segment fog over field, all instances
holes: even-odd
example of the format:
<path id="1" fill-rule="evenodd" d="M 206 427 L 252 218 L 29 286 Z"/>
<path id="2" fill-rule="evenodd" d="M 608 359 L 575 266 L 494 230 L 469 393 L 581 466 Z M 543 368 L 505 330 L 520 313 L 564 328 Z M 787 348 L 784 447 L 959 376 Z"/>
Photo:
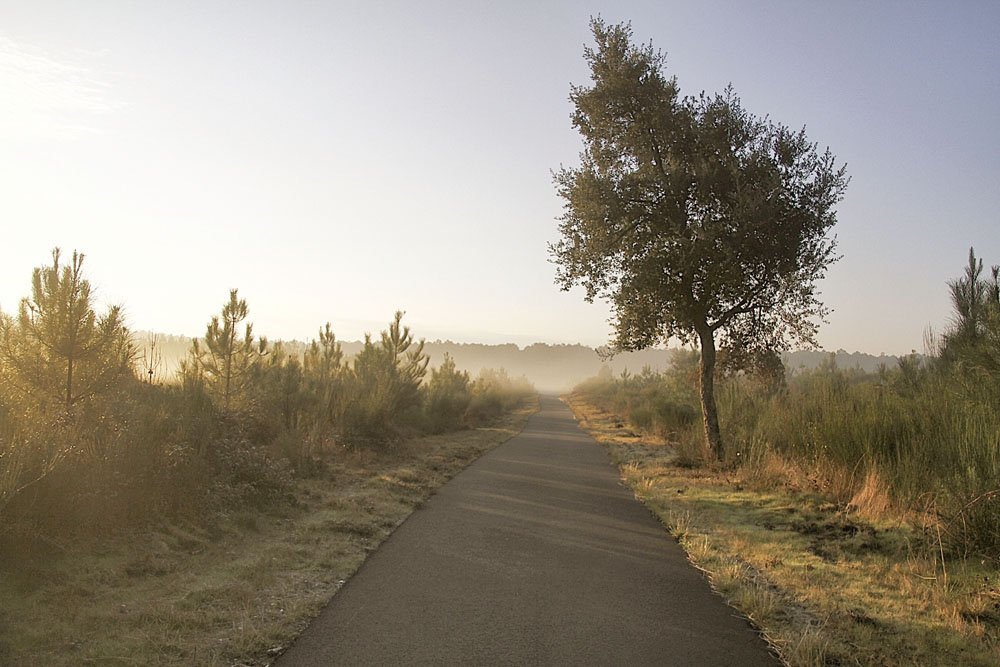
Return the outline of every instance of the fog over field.
<path id="1" fill-rule="evenodd" d="M 617 376 L 624 372 L 633 374 L 642 372 L 645 367 L 658 372 L 670 369 L 673 352 L 681 348 L 656 348 L 633 352 L 624 352 L 610 357 L 604 356 L 597 349 L 581 345 L 535 343 L 524 347 L 513 344 L 489 345 L 435 340 L 427 342 L 425 349 L 432 367 L 440 364 L 446 354 L 454 360 L 457 367 L 475 377 L 484 369 L 503 369 L 512 376 L 524 376 L 543 392 L 566 392 L 580 382 L 595 376 L 606 366 Z M 814 368 L 833 357 L 838 367 L 846 369 L 858 368 L 867 372 L 874 372 L 883 364 L 890 368 L 896 365 L 898 356 L 876 355 L 839 350 L 833 353 L 824 351 L 795 351 L 783 356 L 788 372 Z M 171 382 L 181 362 L 191 351 L 192 339 L 186 336 L 157 334 L 149 332 L 136 332 L 135 338 L 140 349 L 148 353 L 150 341 L 156 340 L 155 350 L 160 360 L 155 371 Z M 289 353 L 302 356 L 308 345 L 295 340 L 281 342 Z M 360 351 L 363 345 L 361 341 L 341 342 L 345 356 L 350 359 Z"/>

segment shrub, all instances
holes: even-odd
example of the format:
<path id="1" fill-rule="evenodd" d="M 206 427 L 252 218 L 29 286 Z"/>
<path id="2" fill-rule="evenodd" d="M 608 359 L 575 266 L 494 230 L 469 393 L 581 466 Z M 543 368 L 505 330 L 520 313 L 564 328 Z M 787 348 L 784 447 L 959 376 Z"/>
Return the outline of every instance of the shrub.
<path id="1" fill-rule="evenodd" d="M 286 497 L 289 493 L 291 480 L 289 468 L 284 461 L 271 458 L 264 447 L 245 440 L 222 439 L 213 443 L 212 450 L 213 454 L 214 482 L 210 491 L 211 501 L 222 509 L 249 507 L 261 509 Z"/>
<path id="2" fill-rule="evenodd" d="M 469 425 L 482 425 L 491 423 L 506 411 L 514 409 L 523 399 L 534 391 L 530 382 L 525 378 L 511 379 L 505 370 L 483 369 L 477 379 L 472 383 L 470 404 L 466 411 L 466 420 Z"/>
<path id="3" fill-rule="evenodd" d="M 447 353 L 439 368 L 431 370 L 431 379 L 426 388 L 425 409 L 427 427 L 430 432 L 437 433 L 456 428 L 463 424 L 463 418 L 472 400 L 469 375 L 465 372 L 459 372 L 453 359 Z"/>
<path id="4" fill-rule="evenodd" d="M 654 416 L 653 410 L 647 403 L 633 408 L 628 413 L 628 421 L 636 428 L 648 431 L 653 430 Z"/>
<path id="5" fill-rule="evenodd" d="M 415 343 L 409 328 L 401 325 L 402 311 L 397 311 L 394 320 L 382 334 L 379 343 L 374 343 L 370 335 L 366 335 L 363 348 L 354 359 L 350 372 L 346 374 L 339 418 L 341 429 L 348 438 L 362 442 L 383 442 L 393 439 L 401 426 L 412 424 L 419 414 L 418 409 L 421 400 L 420 383 L 425 374 L 429 359 L 423 352 L 424 340 Z"/>

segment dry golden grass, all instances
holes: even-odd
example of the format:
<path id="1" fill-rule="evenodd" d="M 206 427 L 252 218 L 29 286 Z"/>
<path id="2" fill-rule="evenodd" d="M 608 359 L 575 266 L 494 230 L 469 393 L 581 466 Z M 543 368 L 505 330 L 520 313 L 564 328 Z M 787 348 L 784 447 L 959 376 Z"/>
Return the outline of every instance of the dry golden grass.
<path id="1" fill-rule="evenodd" d="M 436 489 L 479 456 L 519 432 L 537 405 L 537 399 L 497 426 L 423 438 L 401 444 L 390 453 L 343 454 L 317 478 L 296 482 L 296 505 L 270 513 L 234 512 L 211 530 L 192 525 L 169 525 L 152 532 L 88 544 L 78 542 L 58 557 L 6 565 L 0 573 L 0 665 L 266 665 L 289 644 L 378 545 Z"/>
<path id="2" fill-rule="evenodd" d="M 680 541 L 694 565 L 706 573 L 714 588 L 756 625 L 789 665 L 1000 665 L 1000 574 L 978 562 L 940 559 L 917 524 L 893 511 L 876 472 L 859 480 L 846 473 L 820 469 L 806 470 L 772 455 L 736 471 L 715 465 L 688 467 L 672 447 L 660 441 L 648 442 L 619 426 L 621 419 L 586 404 L 580 395 L 568 399 L 581 424 L 605 445 L 626 481 Z"/>

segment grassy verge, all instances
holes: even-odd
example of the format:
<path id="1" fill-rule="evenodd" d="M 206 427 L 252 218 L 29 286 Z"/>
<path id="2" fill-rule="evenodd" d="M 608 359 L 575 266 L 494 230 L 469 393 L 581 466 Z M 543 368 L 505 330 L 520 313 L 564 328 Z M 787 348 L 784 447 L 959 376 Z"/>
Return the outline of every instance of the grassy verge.
<path id="1" fill-rule="evenodd" d="M 639 499 L 658 515 L 720 594 L 751 620 L 789 665 L 996 665 L 1000 660 L 1000 573 L 978 561 L 944 560 L 927 547 L 926 535 L 904 518 L 869 521 L 817 494 L 796 492 L 780 484 L 780 475 L 768 481 L 746 479 L 730 468 L 682 465 L 674 447 L 664 441 L 632 433 L 621 418 L 586 403 L 582 395 L 567 397 L 580 423 L 604 445 Z"/>
<path id="2" fill-rule="evenodd" d="M 343 453 L 315 478 L 296 481 L 295 504 L 271 513 L 232 513 L 210 529 L 193 525 L 171 525 L 154 532 L 89 543 L 62 545 L 46 559 L 0 565 L 0 665 L 266 665 L 297 636 L 362 562 L 406 517 L 444 483 L 479 456 L 519 432 L 538 404 L 535 398 L 495 426 L 410 440 L 385 453 Z"/>

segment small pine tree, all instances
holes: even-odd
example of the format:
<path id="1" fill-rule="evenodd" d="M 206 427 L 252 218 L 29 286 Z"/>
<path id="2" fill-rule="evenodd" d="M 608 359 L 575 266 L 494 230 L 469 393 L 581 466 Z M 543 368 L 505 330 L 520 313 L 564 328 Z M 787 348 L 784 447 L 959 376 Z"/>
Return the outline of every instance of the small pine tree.
<path id="1" fill-rule="evenodd" d="M 983 262 L 975 257 L 974 248 L 970 248 L 968 262 L 963 276 L 948 283 L 954 311 L 954 316 L 951 329 L 944 337 L 944 357 L 959 355 L 963 349 L 976 346 L 981 340 L 990 321 L 1000 306 L 1000 267 L 993 266 L 991 280 L 982 278 Z"/>
<path id="2" fill-rule="evenodd" d="M 303 372 L 305 381 L 316 402 L 315 419 L 318 425 L 331 426 L 336 422 L 341 402 L 345 368 L 342 363 L 343 351 L 328 322 L 319 332 L 319 341 L 314 339 L 305 354 L 303 364 Z"/>
<path id="3" fill-rule="evenodd" d="M 376 343 L 366 334 L 363 348 L 355 358 L 350 372 L 347 376 L 349 401 L 343 404 L 341 424 L 348 431 L 365 438 L 382 439 L 389 437 L 403 415 L 420 405 L 420 384 L 426 372 L 429 359 L 424 352 L 424 339 L 415 343 L 409 327 L 401 325 L 403 311 L 397 311 L 388 329 L 382 332 L 380 342 Z"/>
<path id="4" fill-rule="evenodd" d="M 259 364 L 259 377 L 255 382 L 257 394 L 261 400 L 263 409 L 280 430 L 289 431 L 298 427 L 300 417 L 305 410 L 311 395 L 305 388 L 303 366 L 297 357 L 287 354 L 281 342 L 274 343 L 266 362 Z"/>
<path id="5" fill-rule="evenodd" d="M 419 402 L 418 391 L 421 381 L 426 374 L 429 358 L 424 352 L 425 340 L 421 339 L 415 343 L 409 327 L 400 324 L 404 311 L 397 311 L 387 331 L 381 333 L 381 345 L 393 368 L 393 386 L 397 410 L 404 410 Z"/>
<path id="6" fill-rule="evenodd" d="M 207 327 L 204 346 L 196 339 L 192 344 L 190 368 L 204 378 L 210 390 L 221 402 L 225 410 L 231 409 L 238 400 L 244 397 L 247 383 L 250 378 L 254 368 L 267 353 L 267 338 L 261 337 L 255 341 L 252 331 L 252 323 L 247 323 L 242 339 L 237 332 L 238 325 L 247 318 L 249 311 L 245 300 L 238 299 L 238 289 L 231 289 L 229 302 L 224 305 L 220 316 L 213 316 Z"/>
<path id="7" fill-rule="evenodd" d="M 975 257 L 974 249 L 970 248 L 969 259 L 963 276 L 948 283 L 952 298 L 954 316 L 951 328 L 942 336 L 941 359 L 947 367 L 954 368 L 961 383 L 974 393 L 983 392 L 995 400 L 1000 382 L 1000 266 L 993 266 L 989 278 L 982 278 L 983 266 L 982 260 Z"/>
<path id="8" fill-rule="evenodd" d="M 26 398 L 36 405 L 57 404 L 68 412 L 83 401 L 108 390 L 122 379 L 131 376 L 135 352 L 131 337 L 124 323 L 120 307 L 112 305 L 102 317 L 95 315 L 90 284 L 84 277 L 82 269 L 84 254 L 74 251 L 70 265 L 61 265 L 59 247 L 52 251 L 53 264 L 34 269 L 32 280 L 32 296 L 21 300 L 16 318 L 0 317 L 0 356 L 3 366 L 3 380 L 13 394 Z"/>
<path id="9" fill-rule="evenodd" d="M 432 431 L 440 432 L 459 425 L 471 401 L 470 378 L 467 372 L 457 370 L 456 364 L 451 356 L 445 352 L 444 359 L 438 369 L 431 369 L 431 379 L 427 386 L 426 412 L 429 425 Z"/>

